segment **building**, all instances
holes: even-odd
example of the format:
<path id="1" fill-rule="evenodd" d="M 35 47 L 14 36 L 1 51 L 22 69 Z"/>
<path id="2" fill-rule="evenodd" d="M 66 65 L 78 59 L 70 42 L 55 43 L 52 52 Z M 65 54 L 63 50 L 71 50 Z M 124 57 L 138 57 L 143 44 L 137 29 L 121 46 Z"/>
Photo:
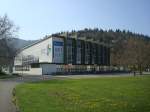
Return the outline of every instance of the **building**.
<path id="1" fill-rule="evenodd" d="M 46 38 L 35 43 L 29 46 L 24 47 L 23 49 L 18 52 L 15 58 L 14 63 L 14 67 L 13 69 L 14 73 L 19 73 L 37 75 L 47 74 L 64 73 L 81 73 L 94 72 L 98 72 L 104 70 L 104 68 L 110 65 L 110 47 L 107 45 L 93 41 L 89 40 L 67 37 L 59 36 L 51 36 L 47 38 Z"/>

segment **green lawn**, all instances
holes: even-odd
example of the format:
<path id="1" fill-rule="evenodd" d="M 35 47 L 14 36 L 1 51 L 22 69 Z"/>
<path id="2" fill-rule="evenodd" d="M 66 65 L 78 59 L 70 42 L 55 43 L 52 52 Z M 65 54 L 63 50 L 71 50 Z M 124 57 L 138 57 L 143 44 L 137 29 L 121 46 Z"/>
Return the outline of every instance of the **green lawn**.
<path id="1" fill-rule="evenodd" d="M 31 83 L 19 85 L 16 89 L 17 103 L 21 111 L 22 112 L 150 112 L 150 76 L 139 76 L 135 77 L 112 77 L 86 79 L 74 79 L 56 80 L 52 80 L 43 82 L 35 83 Z"/>

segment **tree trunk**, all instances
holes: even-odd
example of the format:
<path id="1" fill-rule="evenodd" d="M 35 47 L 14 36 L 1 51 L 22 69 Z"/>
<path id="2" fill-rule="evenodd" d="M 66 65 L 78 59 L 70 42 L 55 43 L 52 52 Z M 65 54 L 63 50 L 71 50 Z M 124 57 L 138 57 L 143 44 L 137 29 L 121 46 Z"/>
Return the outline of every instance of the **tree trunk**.
<path id="1" fill-rule="evenodd" d="M 140 63 L 139 68 L 140 75 L 143 75 L 142 66 Z"/>
<path id="2" fill-rule="evenodd" d="M 136 76 L 136 73 L 134 69 L 134 76 Z"/>
<path id="3" fill-rule="evenodd" d="M 134 64 L 133 68 L 134 76 L 136 76 L 136 68 Z"/>

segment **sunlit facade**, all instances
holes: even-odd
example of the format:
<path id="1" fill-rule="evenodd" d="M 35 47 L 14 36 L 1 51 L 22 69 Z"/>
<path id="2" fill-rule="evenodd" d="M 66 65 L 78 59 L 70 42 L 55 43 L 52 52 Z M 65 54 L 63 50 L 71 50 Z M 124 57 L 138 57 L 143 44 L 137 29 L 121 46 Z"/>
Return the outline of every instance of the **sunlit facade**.
<path id="1" fill-rule="evenodd" d="M 15 73 L 19 73 L 35 75 L 51 74 L 64 73 L 64 74 L 75 73 L 99 72 L 110 65 L 110 48 L 107 44 L 100 43 L 93 41 L 84 40 L 77 38 L 66 37 L 58 36 L 54 36 L 56 37 L 51 36 L 51 37 L 46 38 L 29 46 L 27 46 L 18 52 L 15 58 L 14 63 L 14 71 Z"/>

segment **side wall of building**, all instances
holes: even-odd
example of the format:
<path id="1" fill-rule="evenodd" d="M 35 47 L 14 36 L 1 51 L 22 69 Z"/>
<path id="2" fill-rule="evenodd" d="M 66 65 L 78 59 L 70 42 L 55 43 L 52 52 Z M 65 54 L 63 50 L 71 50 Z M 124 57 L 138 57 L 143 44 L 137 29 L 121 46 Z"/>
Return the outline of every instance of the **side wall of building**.
<path id="1" fill-rule="evenodd" d="M 50 38 L 46 40 L 32 46 L 28 48 L 23 50 L 21 53 L 24 57 L 25 56 L 33 55 L 34 57 L 39 59 L 39 63 L 42 62 L 52 62 L 52 38 Z"/>
<path id="2" fill-rule="evenodd" d="M 52 38 L 50 38 L 46 40 L 36 44 L 30 47 L 26 48 L 16 55 L 18 56 L 15 57 L 14 64 L 15 65 L 21 65 L 26 63 L 29 64 L 31 60 L 31 63 L 35 62 L 34 61 L 39 63 L 43 62 L 47 62 L 51 63 L 52 61 Z"/>
<path id="3" fill-rule="evenodd" d="M 31 64 L 34 63 L 44 63 L 44 62 L 48 63 L 52 63 L 52 38 L 47 38 L 49 39 L 45 39 L 45 40 L 28 47 L 23 49 L 23 50 L 16 55 L 14 62 L 14 71 L 12 72 L 17 73 L 22 73 L 24 72 L 26 74 L 42 74 L 42 72 L 41 68 L 37 67 L 38 68 L 31 68 Z"/>

